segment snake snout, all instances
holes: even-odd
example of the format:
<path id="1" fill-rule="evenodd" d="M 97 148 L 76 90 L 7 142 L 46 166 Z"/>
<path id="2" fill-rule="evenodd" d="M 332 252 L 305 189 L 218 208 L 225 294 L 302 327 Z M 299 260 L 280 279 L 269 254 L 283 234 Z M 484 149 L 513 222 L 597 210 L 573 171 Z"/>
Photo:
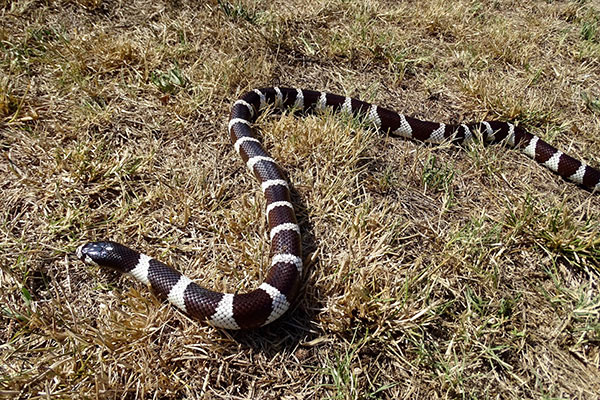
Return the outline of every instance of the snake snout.
<path id="1" fill-rule="evenodd" d="M 106 249 L 103 242 L 94 242 L 90 243 L 84 244 L 77 248 L 76 253 L 77 257 L 84 262 L 88 264 L 95 265 L 99 265 L 105 257 Z"/>

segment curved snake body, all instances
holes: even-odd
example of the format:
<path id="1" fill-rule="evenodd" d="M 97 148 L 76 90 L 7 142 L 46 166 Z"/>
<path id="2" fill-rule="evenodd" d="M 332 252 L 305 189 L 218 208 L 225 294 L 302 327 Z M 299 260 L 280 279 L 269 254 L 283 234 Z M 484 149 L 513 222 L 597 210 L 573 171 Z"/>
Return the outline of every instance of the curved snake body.
<path id="1" fill-rule="evenodd" d="M 271 268 L 264 282 L 255 290 L 242 294 L 219 293 L 200 287 L 179 272 L 152 258 L 114 242 L 92 242 L 77 248 L 77 256 L 85 262 L 115 269 L 150 285 L 173 304 L 191 316 L 207 320 L 214 326 L 229 329 L 244 329 L 262 326 L 275 320 L 288 310 L 298 290 L 303 266 L 300 231 L 290 198 L 289 183 L 276 163 L 264 149 L 252 131 L 252 125 L 260 113 L 269 106 L 282 110 L 287 109 L 306 114 L 327 108 L 364 118 L 378 129 L 389 134 L 431 143 L 453 142 L 464 143 L 477 137 L 487 143 L 505 142 L 508 146 L 520 149 L 527 155 L 564 178 L 593 191 L 600 190 L 600 171 L 563 153 L 536 136 L 510 123 L 493 121 L 468 124 L 449 125 L 419 120 L 349 97 L 309 90 L 273 87 L 254 90 L 246 93 L 233 105 L 228 126 L 230 137 L 235 149 L 259 181 L 266 200 L 266 213 L 270 230 L 271 246 Z"/>

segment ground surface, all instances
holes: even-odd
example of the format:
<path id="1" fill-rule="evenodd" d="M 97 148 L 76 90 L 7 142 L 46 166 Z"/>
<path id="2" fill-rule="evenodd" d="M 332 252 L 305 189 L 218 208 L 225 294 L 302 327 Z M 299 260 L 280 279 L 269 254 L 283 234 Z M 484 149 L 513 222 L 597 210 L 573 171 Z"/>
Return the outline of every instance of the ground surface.
<path id="1" fill-rule="evenodd" d="M 171 2 L 155 1 L 0 1 L 0 295 L 0 398 L 132 398 L 537 399 L 597 399 L 600 392 L 600 297 L 597 272 L 600 264 L 600 197 L 560 179 L 525 156 L 498 146 L 430 146 L 381 136 L 346 119 L 325 114 L 299 120 L 289 115 L 264 118 L 259 123 L 266 146 L 290 176 L 303 234 L 307 267 L 300 297 L 293 310 L 272 326 L 253 332 L 224 332 L 187 318 L 135 281 L 80 263 L 72 253 L 81 242 L 106 238 L 120 241 L 171 264 L 203 284 L 221 290 L 240 291 L 257 286 L 268 265 L 268 239 L 260 190 L 228 142 L 226 128 L 229 107 L 246 89 L 274 85 L 304 87 L 355 96 L 424 119 L 447 122 L 489 119 L 512 120 L 567 152 L 599 167 L 600 157 L 600 4 L 589 1 L 398 1 L 348 0 Z"/>

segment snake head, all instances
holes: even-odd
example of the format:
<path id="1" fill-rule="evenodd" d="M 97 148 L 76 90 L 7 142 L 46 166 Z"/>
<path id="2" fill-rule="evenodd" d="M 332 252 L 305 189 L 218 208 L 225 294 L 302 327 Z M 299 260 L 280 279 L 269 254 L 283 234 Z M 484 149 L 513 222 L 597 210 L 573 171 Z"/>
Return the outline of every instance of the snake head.
<path id="1" fill-rule="evenodd" d="M 109 241 L 102 241 L 100 242 L 92 242 L 79 246 L 76 251 L 77 257 L 87 264 L 114 269 L 123 272 L 127 272 L 135 266 L 139 260 L 140 254 L 137 252 L 117 243 Z"/>
<path id="2" fill-rule="evenodd" d="M 94 260 L 94 255 L 97 255 L 98 249 L 95 243 L 84 244 L 79 246 L 76 251 L 77 258 L 78 258 L 87 264 L 94 265 L 98 265 Z"/>

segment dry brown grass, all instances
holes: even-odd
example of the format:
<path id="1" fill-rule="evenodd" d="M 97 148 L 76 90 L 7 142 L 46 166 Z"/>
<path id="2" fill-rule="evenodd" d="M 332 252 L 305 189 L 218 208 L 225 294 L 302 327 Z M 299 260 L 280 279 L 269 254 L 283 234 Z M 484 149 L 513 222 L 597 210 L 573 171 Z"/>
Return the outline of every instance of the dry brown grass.
<path id="1" fill-rule="evenodd" d="M 246 89 L 277 84 L 318 89 L 357 96 L 424 119 L 449 122 L 498 118 L 515 121 L 595 166 L 600 155 L 600 5 L 589 1 L 429 0 L 404 2 L 367 0 L 162 2 L 89 0 L 51 1 L 0 1 L 0 106 L 1 240 L 0 398 L 328 398 L 597 399 L 600 392 L 600 297 L 597 271 L 600 264 L 600 198 L 559 179 L 520 154 L 477 144 L 463 150 L 446 146 L 422 146 L 362 129 L 355 121 L 324 115 L 297 120 L 288 115 L 260 120 L 264 140 L 293 182 L 309 266 L 296 308 L 273 325 L 254 332 L 224 332 L 189 319 L 131 280 L 84 265 L 72 253 L 83 241 L 107 238 L 123 242 L 173 265 L 209 287 L 240 291 L 254 286 L 266 272 L 268 246 L 263 199 L 257 185 L 230 146 L 225 133 L 229 106 Z"/>

